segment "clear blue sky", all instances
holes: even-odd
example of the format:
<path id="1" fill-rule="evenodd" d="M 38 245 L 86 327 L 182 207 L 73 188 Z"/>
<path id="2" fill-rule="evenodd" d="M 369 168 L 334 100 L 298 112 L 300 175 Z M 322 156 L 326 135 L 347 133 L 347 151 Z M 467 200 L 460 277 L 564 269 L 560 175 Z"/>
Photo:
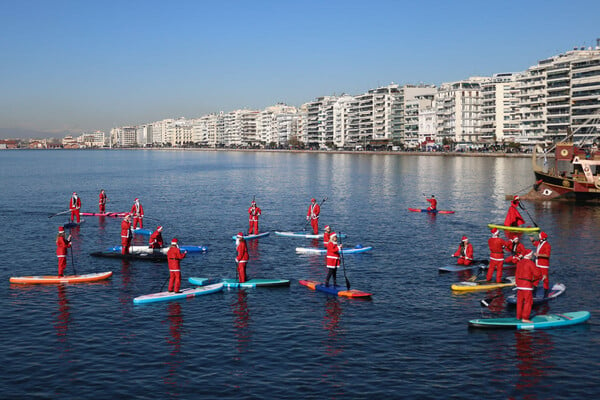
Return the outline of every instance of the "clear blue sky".
<path id="1" fill-rule="evenodd" d="M 312 1 L 152 1 L 122 0 L 118 1 L 4 0 L 0 4 L 0 138 L 101 130 L 176 117 L 194 118 L 213 112 L 247 108 L 261 109 L 279 102 L 298 106 L 319 96 L 344 93 L 357 94 L 391 83 L 440 83 L 503 72 L 522 71 L 542 59 L 571 49 L 575 46 L 594 46 L 600 34 L 600 1 L 571 0 L 497 1 Z"/>

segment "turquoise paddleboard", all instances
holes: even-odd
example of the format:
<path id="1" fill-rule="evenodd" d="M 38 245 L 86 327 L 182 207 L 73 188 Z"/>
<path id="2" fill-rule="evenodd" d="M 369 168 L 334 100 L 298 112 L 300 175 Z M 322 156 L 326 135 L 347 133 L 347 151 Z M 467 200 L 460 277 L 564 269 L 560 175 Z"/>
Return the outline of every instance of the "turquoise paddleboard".
<path id="1" fill-rule="evenodd" d="M 533 317 L 531 323 L 526 323 L 514 318 L 501 318 L 481 319 L 469 320 L 469 328 L 506 329 L 527 330 L 544 329 L 548 329 L 572 325 L 583 323 L 591 317 L 589 311 L 578 311 L 576 312 L 569 312 L 561 314 L 557 314 L 537 315 Z"/>

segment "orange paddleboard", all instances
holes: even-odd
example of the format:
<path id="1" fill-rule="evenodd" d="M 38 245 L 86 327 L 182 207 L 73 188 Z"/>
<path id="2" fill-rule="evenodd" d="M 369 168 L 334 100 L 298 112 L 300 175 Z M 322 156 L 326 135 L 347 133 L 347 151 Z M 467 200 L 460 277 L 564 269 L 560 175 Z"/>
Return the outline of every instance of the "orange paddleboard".
<path id="1" fill-rule="evenodd" d="M 81 275 L 70 275 L 61 277 L 57 276 L 33 276 L 11 277 L 10 280 L 11 283 L 28 284 L 45 284 L 68 283 L 73 283 L 90 282 L 102 280 L 109 278 L 112 274 L 112 270 L 107 272 L 93 273 Z"/>

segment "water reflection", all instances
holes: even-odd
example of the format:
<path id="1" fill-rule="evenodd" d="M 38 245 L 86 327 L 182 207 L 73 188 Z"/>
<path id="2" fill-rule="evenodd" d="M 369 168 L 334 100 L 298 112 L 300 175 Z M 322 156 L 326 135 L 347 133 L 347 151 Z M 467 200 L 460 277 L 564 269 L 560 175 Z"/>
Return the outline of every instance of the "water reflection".
<path id="1" fill-rule="evenodd" d="M 235 337 L 237 341 L 236 346 L 237 355 L 233 358 L 236 360 L 240 359 L 239 355 L 247 352 L 251 339 L 251 331 L 249 327 L 250 317 L 249 309 L 247 303 L 247 291 L 243 289 L 237 290 L 237 297 L 235 302 L 231 305 L 233 310 L 234 318 Z"/>
<path id="2" fill-rule="evenodd" d="M 58 342 L 63 344 L 68 345 L 68 341 L 69 325 L 71 321 L 70 307 L 66 291 L 66 285 L 60 284 L 57 286 L 58 294 L 58 311 L 56 314 L 56 319 L 54 325 L 58 341 Z M 62 348 L 63 352 L 68 351 L 68 348 Z"/>
<path id="3" fill-rule="evenodd" d="M 341 323 L 342 307 L 337 297 L 327 296 L 325 306 L 325 314 L 322 322 L 327 334 L 324 344 L 325 349 L 324 353 L 328 359 L 325 360 L 323 378 L 324 382 L 334 390 L 332 397 L 343 395 L 344 380 L 338 377 L 343 371 L 343 357 L 341 357 L 344 351 L 345 332 Z"/>
<path id="4" fill-rule="evenodd" d="M 518 396 L 526 399 L 531 398 L 537 398 L 537 393 L 540 392 L 539 387 L 545 377 L 555 366 L 549 361 L 554 345 L 550 335 L 543 331 L 515 331 L 515 344 L 517 364 L 517 368 L 519 372 L 519 377 L 514 388 L 518 391 L 523 392 L 523 396 Z"/>
<path id="5" fill-rule="evenodd" d="M 170 389 L 169 394 L 174 397 L 176 397 L 180 394 L 176 390 L 180 386 L 178 383 L 179 375 L 178 371 L 183 361 L 180 353 L 181 349 L 184 318 L 182 312 L 181 304 L 178 302 L 171 302 L 167 305 L 169 329 L 169 335 L 165 337 L 167 343 L 171 348 L 166 364 L 168 368 L 166 376 L 164 376 L 163 381 Z"/>

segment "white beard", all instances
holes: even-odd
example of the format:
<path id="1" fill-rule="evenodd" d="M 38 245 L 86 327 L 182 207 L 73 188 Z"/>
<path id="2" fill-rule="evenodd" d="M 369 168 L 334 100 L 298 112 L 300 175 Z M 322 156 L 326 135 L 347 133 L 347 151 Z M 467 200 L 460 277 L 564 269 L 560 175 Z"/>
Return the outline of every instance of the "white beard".
<path id="1" fill-rule="evenodd" d="M 240 238 L 236 239 L 236 245 L 237 247 L 240 243 L 240 239 L 238 239 Z"/>

